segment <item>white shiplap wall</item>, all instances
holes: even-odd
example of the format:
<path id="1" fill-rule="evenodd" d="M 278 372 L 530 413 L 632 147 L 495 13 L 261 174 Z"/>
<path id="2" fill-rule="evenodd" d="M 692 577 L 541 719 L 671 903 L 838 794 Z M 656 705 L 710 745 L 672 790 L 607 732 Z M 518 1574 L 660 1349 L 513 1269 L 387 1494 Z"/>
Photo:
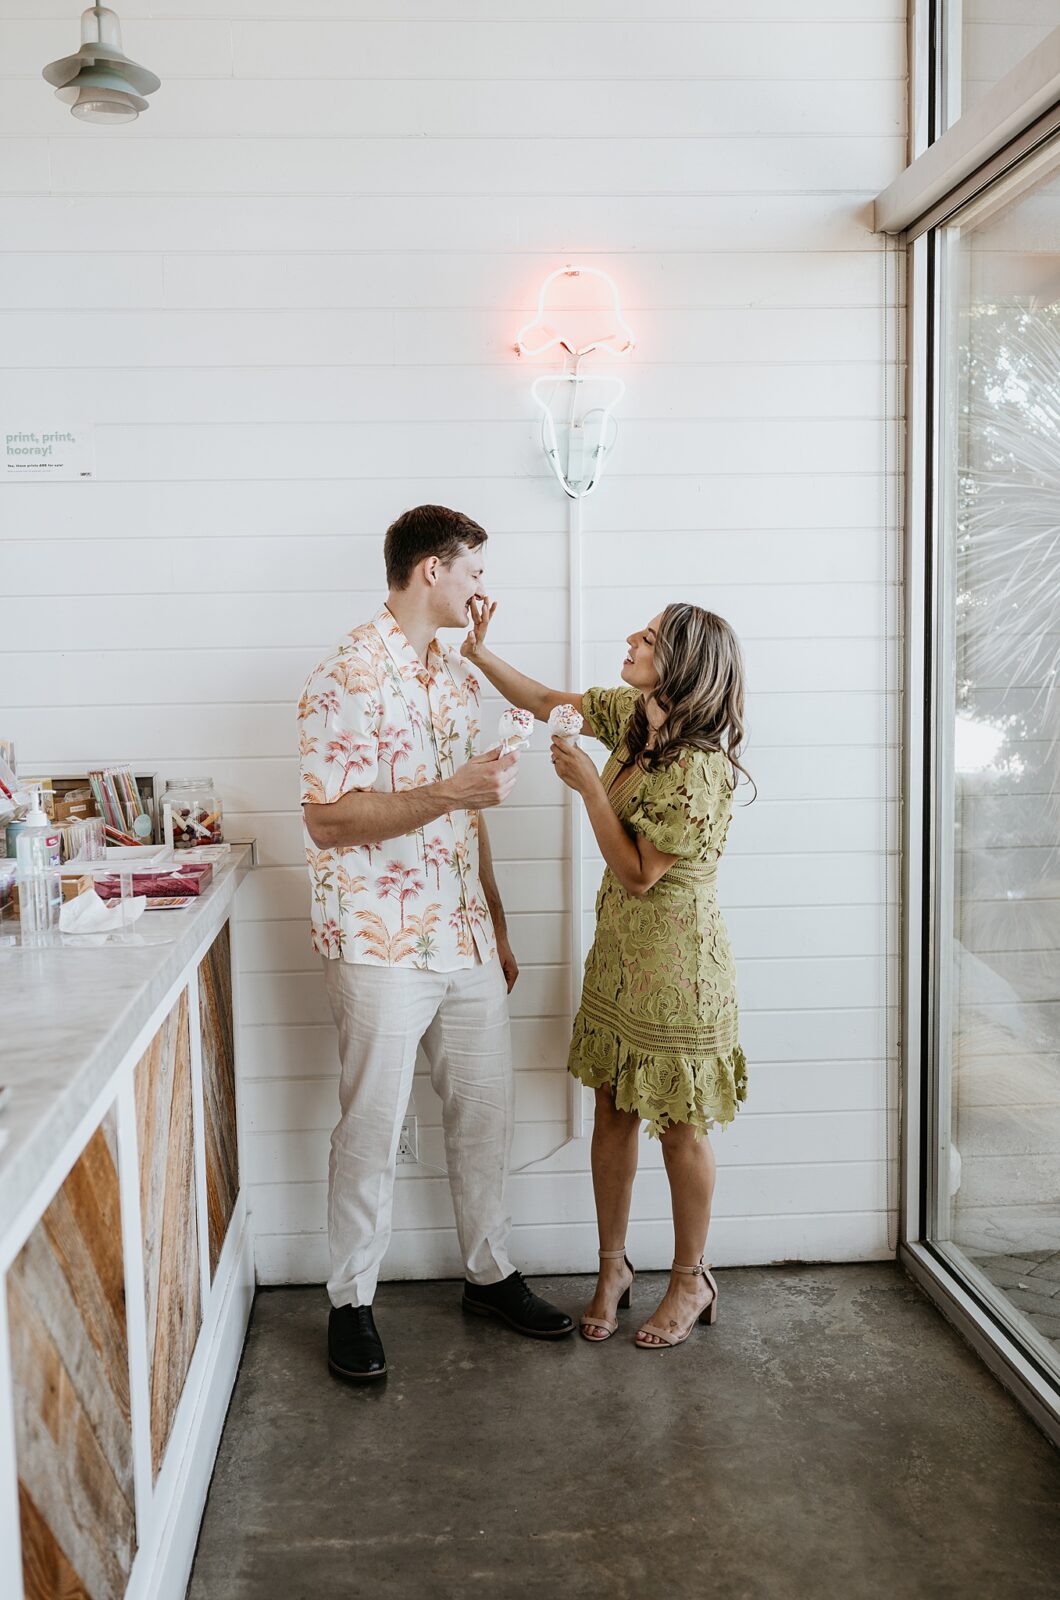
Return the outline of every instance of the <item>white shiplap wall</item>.
<path id="1" fill-rule="evenodd" d="M 735 818 L 720 886 L 737 954 L 753 1098 L 717 1145 L 721 1171 L 711 1249 L 717 1263 L 884 1256 L 889 1246 L 886 900 L 894 885 L 896 570 L 886 494 L 895 335 L 882 242 L 870 233 L 871 198 L 904 164 L 905 36 L 903 0 L 669 0 L 662 13 L 646 0 L 316 0 L 305 15 L 291 0 L 132 0 L 123 10 L 127 49 L 165 81 L 140 123 L 112 133 L 78 127 L 38 78 L 40 65 L 76 46 L 76 7 L 1 0 L 0 189 L 1 411 L 23 427 L 51 417 L 96 423 L 98 481 L 4 489 L 3 725 L 28 767 L 124 757 L 168 775 L 209 769 L 224 792 L 230 833 L 258 835 L 262 865 L 243 894 L 243 1091 L 260 1275 L 267 1281 L 324 1277 L 324 1169 L 336 1098 L 334 1038 L 308 936 L 296 806 L 293 703 L 309 665 L 381 596 L 381 532 L 399 509 L 429 499 L 461 507 L 487 525 L 498 644 L 526 669 L 558 685 L 567 661 L 566 506 L 540 457 L 527 382 L 510 346 L 544 272 L 576 256 L 614 272 L 640 339 L 609 476 L 585 509 L 586 679 L 616 682 L 621 639 L 671 597 L 691 597 L 728 615 L 744 639 L 750 682 L 751 764 L 761 799 Z M 520 1116 L 516 1161 L 540 1155 L 564 1134 L 568 879 L 564 813 L 539 730 L 514 802 L 489 822 L 524 975 L 514 997 Z M 580 1141 L 510 1184 L 520 1262 L 532 1269 L 588 1268 L 596 1256 L 587 1145 Z M 459 1270 L 444 1179 L 402 1173 L 390 1272 L 415 1276 Z M 669 1207 L 657 1146 L 645 1146 L 630 1247 L 644 1266 L 670 1261 Z M 417 1087 L 425 1155 L 440 1161 L 436 1105 Z"/>
<path id="2" fill-rule="evenodd" d="M 948 122 L 954 121 L 959 113 L 974 108 L 991 88 L 1039 44 L 1060 24 L 1060 4 L 1055 0 L 953 0 L 947 10 L 950 67 L 957 94 L 950 91 Z"/>

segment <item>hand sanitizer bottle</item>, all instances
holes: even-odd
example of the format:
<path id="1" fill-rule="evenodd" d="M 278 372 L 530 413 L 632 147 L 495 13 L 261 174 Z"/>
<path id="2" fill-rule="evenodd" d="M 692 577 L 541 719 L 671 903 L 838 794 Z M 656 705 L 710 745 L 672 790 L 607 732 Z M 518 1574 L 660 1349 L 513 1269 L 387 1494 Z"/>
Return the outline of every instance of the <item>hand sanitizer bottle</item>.
<path id="1" fill-rule="evenodd" d="M 60 867 L 60 831 L 48 818 L 43 806 L 42 788 L 38 785 L 32 792 L 31 806 L 17 837 L 17 874 L 22 938 L 34 942 L 58 925 L 61 901 Z"/>

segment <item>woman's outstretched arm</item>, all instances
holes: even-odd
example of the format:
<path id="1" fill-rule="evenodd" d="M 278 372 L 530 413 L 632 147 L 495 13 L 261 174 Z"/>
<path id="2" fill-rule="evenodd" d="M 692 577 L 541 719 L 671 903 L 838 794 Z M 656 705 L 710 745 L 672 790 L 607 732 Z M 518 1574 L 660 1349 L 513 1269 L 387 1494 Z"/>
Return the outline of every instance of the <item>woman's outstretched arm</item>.
<path id="1" fill-rule="evenodd" d="M 571 704 L 581 715 L 582 697 L 580 692 L 553 690 L 521 673 L 486 647 L 485 642 L 489 623 L 497 607 L 484 596 L 471 601 L 472 627 L 461 647 L 461 652 L 491 683 L 510 704 L 528 711 L 538 720 L 546 722 L 550 713 L 557 705 Z"/>

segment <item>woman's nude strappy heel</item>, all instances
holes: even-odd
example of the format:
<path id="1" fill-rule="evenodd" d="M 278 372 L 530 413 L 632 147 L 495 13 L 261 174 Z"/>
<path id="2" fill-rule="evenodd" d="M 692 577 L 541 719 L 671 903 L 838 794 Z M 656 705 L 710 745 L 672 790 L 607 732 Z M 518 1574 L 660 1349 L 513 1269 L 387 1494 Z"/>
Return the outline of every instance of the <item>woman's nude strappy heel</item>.
<path id="1" fill-rule="evenodd" d="M 677 1332 L 659 1327 L 652 1323 L 645 1324 L 639 1331 L 635 1342 L 638 1349 L 652 1351 L 676 1346 L 687 1340 L 697 1322 L 711 1325 L 715 1322 L 717 1313 L 718 1289 L 708 1266 L 701 1261 L 693 1267 L 672 1263 L 672 1271 L 676 1273 L 703 1277 L 712 1289 L 712 1298 L 704 1308 L 696 1315 L 685 1329 Z M 643 1343 L 640 1338 L 640 1334 L 650 1334 L 661 1340 L 660 1344 Z"/>
<path id="2" fill-rule="evenodd" d="M 592 1343 L 603 1343 L 616 1332 L 618 1327 L 617 1319 L 610 1319 L 583 1314 L 580 1319 L 580 1329 L 583 1338 Z M 622 1294 L 617 1304 L 617 1310 L 628 1309 L 631 1305 L 631 1292 L 636 1273 L 624 1249 L 617 1251 L 599 1251 L 600 1260 L 624 1260 L 632 1275 L 631 1281 Z M 591 1336 L 585 1331 L 589 1326 L 608 1330 L 604 1338 Z"/>

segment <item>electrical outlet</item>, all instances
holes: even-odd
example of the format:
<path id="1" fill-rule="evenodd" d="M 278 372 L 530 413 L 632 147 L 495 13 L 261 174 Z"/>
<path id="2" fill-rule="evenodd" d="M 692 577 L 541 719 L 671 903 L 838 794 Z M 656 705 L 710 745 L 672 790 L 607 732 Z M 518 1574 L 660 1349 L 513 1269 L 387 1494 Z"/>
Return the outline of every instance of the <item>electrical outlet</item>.
<path id="1" fill-rule="evenodd" d="M 407 1163 L 412 1164 L 418 1163 L 418 1126 L 416 1116 L 408 1116 L 403 1123 L 400 1134 L 397 1160 L 399 1164 Z"/>

